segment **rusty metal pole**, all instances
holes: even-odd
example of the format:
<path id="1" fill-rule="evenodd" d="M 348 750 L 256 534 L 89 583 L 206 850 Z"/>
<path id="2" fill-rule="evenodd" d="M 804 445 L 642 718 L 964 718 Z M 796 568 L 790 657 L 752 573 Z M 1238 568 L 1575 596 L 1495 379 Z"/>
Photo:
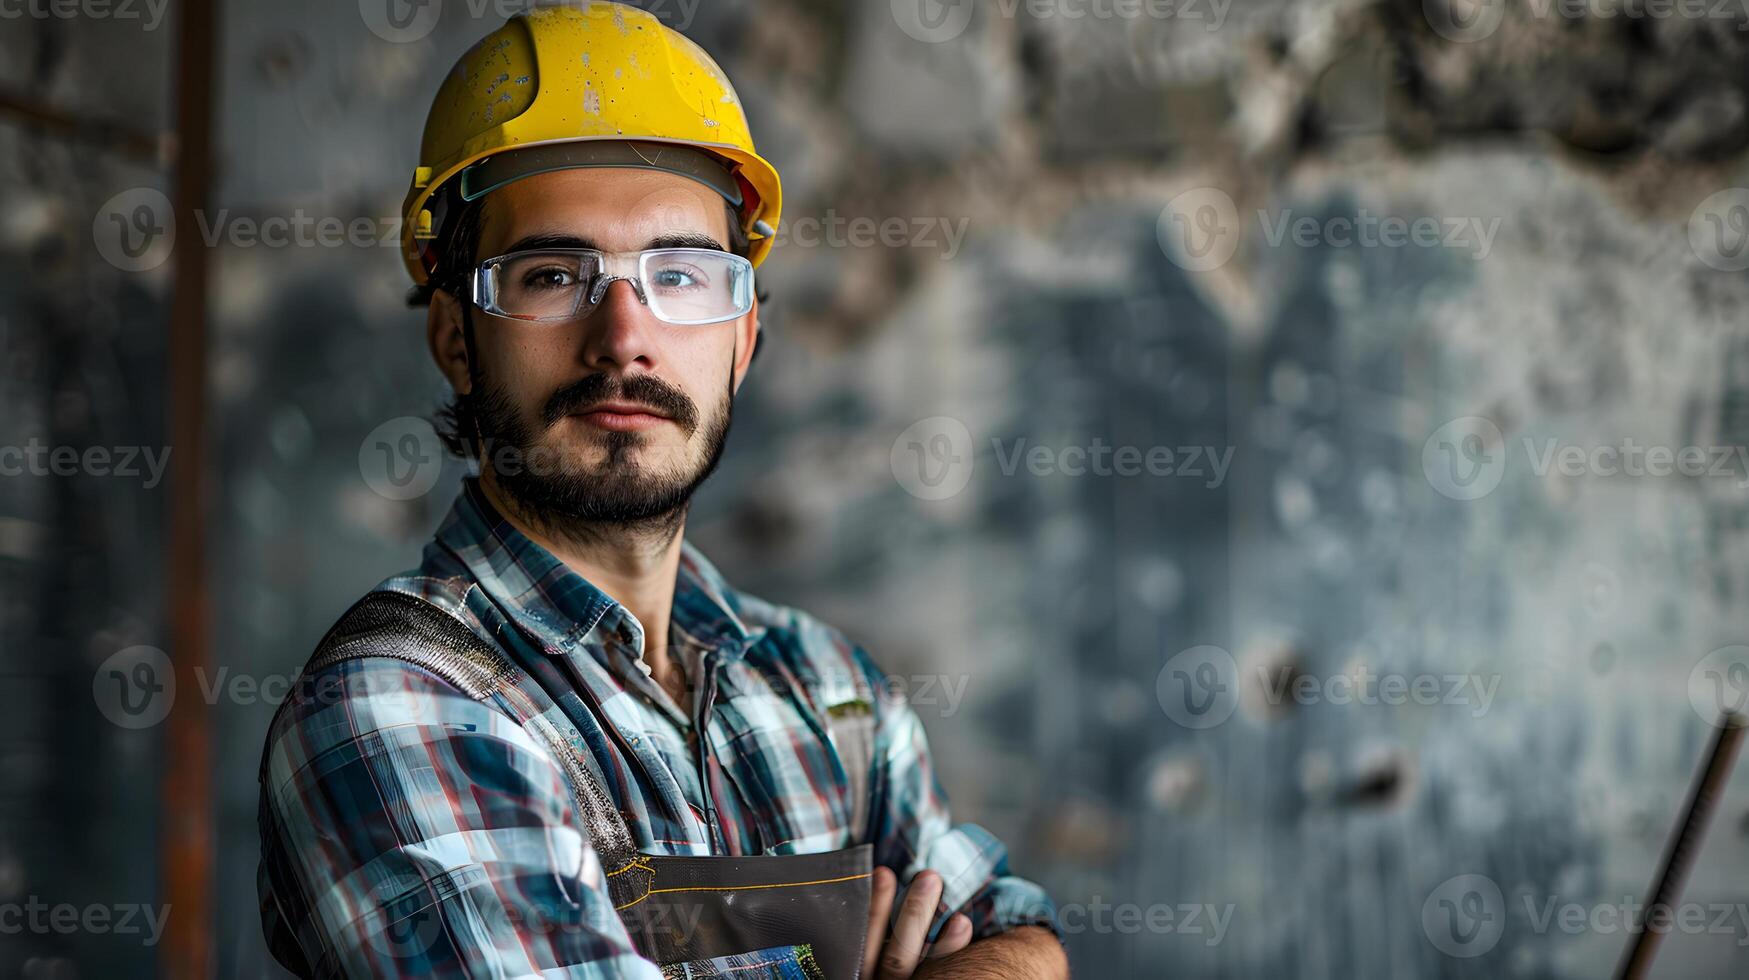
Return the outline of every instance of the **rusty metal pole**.
<path id="1" fill-rule="evenodd" d="M 160 975 L 171 980 L 204 980 L 212 976 L 213 924 L 213 847 L 211 720 L 196 677 L 209 664 L 211 612 L 206 574 L 204 521 L 208 488 L 205 420 L 207 412 L 207 255 L 195 214 L 206 207 L 210 181 L 215 70 L 215 0 L 181 0 L 176 57 L 174 181 L 172 191 L 175 226 L 174 273 L 167 346 L 169 443 L 172 448 L 169 472 L 167 594 L 170 643 L 178 693 L 167 723 L 160 815 L 161 894 L 170 911 L 160 953 Z"/>

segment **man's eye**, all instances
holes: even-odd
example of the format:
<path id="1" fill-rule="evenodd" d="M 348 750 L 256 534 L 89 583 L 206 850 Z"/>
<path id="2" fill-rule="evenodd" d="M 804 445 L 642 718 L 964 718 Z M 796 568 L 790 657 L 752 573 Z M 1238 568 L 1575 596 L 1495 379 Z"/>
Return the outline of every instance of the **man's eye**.
<path id="1" fill-rule="evenodd" d="M 546 289 L 568 288 L 577 284 L 578 278 L 571 270 L 555 267 L 534 270 L 525 274 L 522 281 L 525 288 Z"/>
<path id="2" fill-rule="evenodd" d="M 652 278 L 653 285 L 657 288 L 665 290 L 678 290 L 699 288 L 707 284 L 704 276 L 696 269 L 680 267 L 670 267 L 656 271 Z"/>

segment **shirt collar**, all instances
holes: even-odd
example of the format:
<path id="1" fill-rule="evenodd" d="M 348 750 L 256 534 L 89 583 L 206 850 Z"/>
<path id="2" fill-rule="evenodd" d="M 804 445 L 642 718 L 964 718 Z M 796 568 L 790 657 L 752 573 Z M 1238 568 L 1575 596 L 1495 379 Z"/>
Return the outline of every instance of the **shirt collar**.
<path id="1" fill-rule="evenodd" d="M 517 529 L 494 508 L 479 487 L 477 478 L 468 478 L 437 535 L 437 543 L 463 561 L 482 590 L 552 655 L 567 654 L 599 628 L 604 633 L 619 632 L 622 639 L 634 643 L 643 629 L 631 612 Z M 671 619 L 680 631 L 731 660 L 741 658 L 766 633 L 763 625 L 750 626 L 741 618 L 742 600 L 703 554 L 683 539 Z"/>

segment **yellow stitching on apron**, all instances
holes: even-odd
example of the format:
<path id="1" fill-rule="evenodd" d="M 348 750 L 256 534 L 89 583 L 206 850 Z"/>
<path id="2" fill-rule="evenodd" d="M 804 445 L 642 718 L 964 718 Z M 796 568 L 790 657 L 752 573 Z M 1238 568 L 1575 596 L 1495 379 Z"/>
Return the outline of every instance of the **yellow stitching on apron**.
<path id="1" fill-rule="evenodd" d="M 652 889 L 639 899 L 622 906 L 616 906 L 616 911 L 625 910 L 643 901 L 653 894 L 664 893 L 703 891 L 724 892 L 818 885 L 838 883 L 872 877 L 871 873 L 812 881 L 724 887 L 706 886 L 696 886 L 656 889 Z"/>
<path id="2" fill-rule="evenodd" d="M 640 868 L 653 872 L 654 870 L 645 860 L 639 858 L 632 861 L 623 867 L 615 871 L 605 872 L 605 877 L 613 877 L 624 873 L 634 868 Z"/>

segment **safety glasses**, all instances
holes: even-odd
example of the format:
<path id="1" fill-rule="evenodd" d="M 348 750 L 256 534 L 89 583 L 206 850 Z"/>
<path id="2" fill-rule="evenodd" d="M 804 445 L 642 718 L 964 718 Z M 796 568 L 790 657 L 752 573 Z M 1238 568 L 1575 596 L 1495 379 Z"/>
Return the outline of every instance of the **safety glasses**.
<path id="1" fill-rule="evenodd" d="M 515 252 L 484 261 L 476 271 L 473 282 L 473 303 L 491 315 L 530 321 L 559 321 L 585 316 L 599 305 L 613 281 L 627 280 L 641 301 L 659 320 L 676 325 L 704 325 L 734 319 L 751 311 L 754 294 L 754 270 L 748 258 L 712 249 L 670 248 L 612 254 L 590 249 L 552 249 Z"/>

